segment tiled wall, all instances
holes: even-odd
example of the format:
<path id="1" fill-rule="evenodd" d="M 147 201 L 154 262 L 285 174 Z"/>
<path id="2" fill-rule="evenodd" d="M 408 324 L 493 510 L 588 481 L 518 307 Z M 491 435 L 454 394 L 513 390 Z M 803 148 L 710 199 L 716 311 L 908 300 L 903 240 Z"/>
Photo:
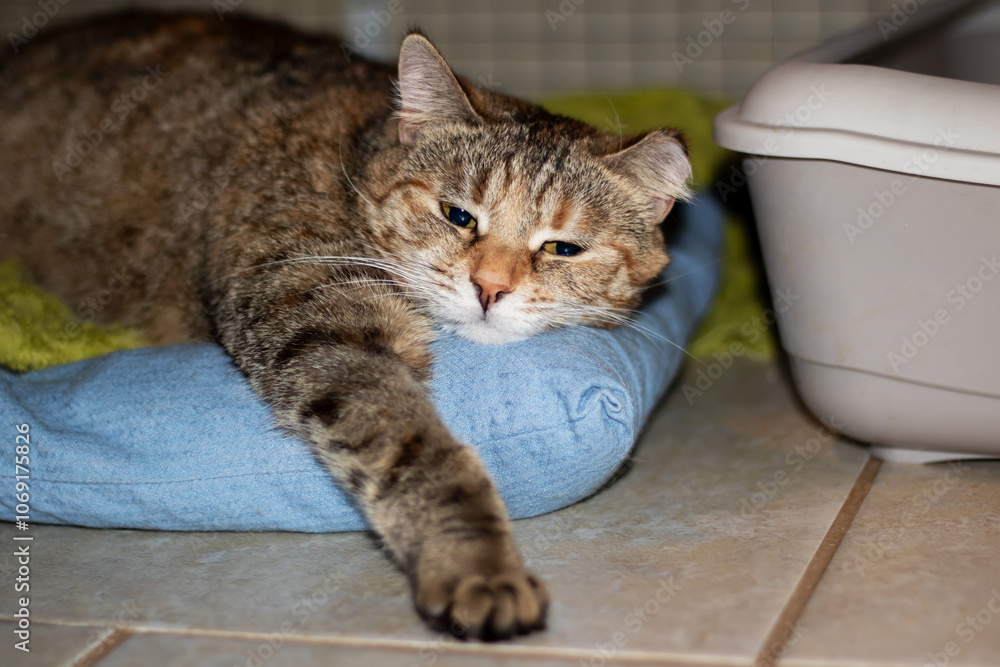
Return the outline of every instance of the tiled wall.
<path id="1" fill-rule="evenodd" d="M 841 30 L 852 28 L 892 11 L 893 0 L 484 0 L 475 2 L 456 0 L 147 0 L 0 0 L 0 27 L 5 35 L 20 28 L 23 20 L 41 11 L 40 5 L 60 7 L 55 21 L 121 6 L 202 7 L 224 4 L 259 13 L 284 17 L 300 25 L 337 31 L 366 54 L 391 58 L 408 26 L 419 25 L 438 45 L 458 71 L 503 91 L 533 97 L 564 90 L 595 89 L 607 90 L 648 86 L 684 86 L 712 94 L 738 97 L 755 78 L 774 62 Z"/>

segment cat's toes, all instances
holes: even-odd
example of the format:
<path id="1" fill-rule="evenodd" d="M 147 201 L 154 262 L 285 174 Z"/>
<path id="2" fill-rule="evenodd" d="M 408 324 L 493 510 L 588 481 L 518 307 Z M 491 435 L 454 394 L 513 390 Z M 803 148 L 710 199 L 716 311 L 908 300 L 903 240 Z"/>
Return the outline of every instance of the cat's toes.
<path id="1" fill-rule="evenodd" d="M 465 577 L 452 587 L 441 587 L 433 591 L 426 591 L 417 599 L 418 611 L 435 628 L 449 632 L 459 638 L 489 641 L 504 639 L 544 628 L 548 599 L 545 587 L 537 577 L 522 571 L 498 574 L 488 577 L 473 575 Z"/>

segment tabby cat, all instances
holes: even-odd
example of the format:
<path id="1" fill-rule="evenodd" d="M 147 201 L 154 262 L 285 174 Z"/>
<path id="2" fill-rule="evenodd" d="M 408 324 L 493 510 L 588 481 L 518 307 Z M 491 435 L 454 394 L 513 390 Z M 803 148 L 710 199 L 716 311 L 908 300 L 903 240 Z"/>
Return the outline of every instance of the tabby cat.
<path id="1" fill-rule="evenodd" d="M 690 167 L 681 136 L 670 129 L 629 137 L 613 136 L 525 102 L 475 86 L 452 71 L 429 40 L 416 31 L 403 40 L 397 68 L 345 56 L 340 41 L 245 17 L 129 12 L 45 32 L 0 60 L 0 247 L 0 259 L 16 259 L 41 283 L 76 308 L 141 329 L 159 344 L 216 339 L 270 406 L 280 426 L 310 444 L 338 483 L 353 497 L 392 558 L 409 578 L 417 611 L 432 624 L 464 637 L 504 638 L 543 627 L 548 596 L 542 583 L 523 567 L 501 499 L 473 449 L 456 439 L 442 423 L 428 395 L 432 337 L 438 328 L 484 343 L 505 343 L 563 325 L 611 326 L 668 261 L 660 225 L 676 199 L 685 196 Z M 92 298 L 116 279 L 121 291 L 107 303 Z"/>

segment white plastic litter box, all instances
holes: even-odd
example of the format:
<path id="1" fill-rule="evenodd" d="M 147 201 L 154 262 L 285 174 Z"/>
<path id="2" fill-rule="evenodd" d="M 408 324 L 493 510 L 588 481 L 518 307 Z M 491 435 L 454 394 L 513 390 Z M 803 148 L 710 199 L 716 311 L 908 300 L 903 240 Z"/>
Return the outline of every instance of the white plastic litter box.
<path id="1" fill-rule="evenodd" d="M 717 116 L 714 134 L 719 145 L 747 154 L 743 161 L 771 288 L 796 297 L 778 316 L 779 329 L 798 390 L 811 411 L 852 437 L 873 444 L 884 459 L 920 461 L 977 456 L 1000 457 L 1000 2 L 950 2 L 934 4 L 908 0 L 895 5 L 895 13 L 863 29 L 832 40 L 772 68 L 754 83 L 742 102 Z"/>

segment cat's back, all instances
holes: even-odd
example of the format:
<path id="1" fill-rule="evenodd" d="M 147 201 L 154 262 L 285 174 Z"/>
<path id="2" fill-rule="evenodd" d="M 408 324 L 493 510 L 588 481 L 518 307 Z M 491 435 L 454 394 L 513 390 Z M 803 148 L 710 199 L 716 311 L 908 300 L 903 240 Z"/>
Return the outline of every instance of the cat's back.
<path id="1" fill-rule="evenodd" d="M 99 128 L 102 113 L 124 123 L 126 106 L 134 117 L 155 116 L 161 124 L 171 121 L 191 123 L 201 116 L 223 117 L 227 111 L 238 114 L 256 102 L 282 100 L 291 104 L 322 91 L 350 90 L 350 95 L 333 95 L 338 104 L 348 107 L 391 94 L 391 68 L 347 56 L 334 36 L 312 35 L 278 23 L 241 16 L 225 16 L 223 21 L 213 13 L 128 11 L 99 17 L 41 33 L 14 53 L 9 51 L 0 57 L 0 113 L 9 130 L 3 134 L 10 143 L 23 133 L 49 124 L 54 134 L 67 139 L 59 127 L 77 130 L 82 120 L 96 121 Z"/>
<path id="2" fill-rule="evenodd" d="M 306 146 L 328 163 L 338 159 L 338 140 L 390 113 L 394 68 L 346 56 L 337 37 L 309 34 L 283 25 L 241 16 L 194 12 L 164 13 L 146 11 L 118 13 L 43 31 L 14 53 L 0 54 L 0 179 L 5 189 L 0 205 L 0 259 L 18 259 L 36 279 L 73 304 L 111 278 L 106 273 L 126 255 L 159 272 L 135 283 L 164 285 L 160 291 L 178 290 L 174 276 L 193 272 L 197 255 L 179 250 L 199 234 L 196 217 L 189 214 L 219 182 L 219 173 L 239 174 L 247 191 L 262 191 L 277 179 L 264 162 L 295 162 L 294 146 Z M 158 266 L 158 256 L 170 253 L 171 243 L 182 266 Z"/>
<path id="3" fill-rule="evenodd" d="M 391 75 L 391 69 L 349 55 L 335 36 L 308 33 L 283 24 L 242 15 L 219 17 L 212 13 L 194 11 L 166 12 L 130 10 L 101 16 L 46 30 L 15 50 L 0 51 L 0 99 L 8 111 L 39 90 L 56 86 L 87 85 L 101 92 L 121 85 L 121 77 L 144 70 L 148 66 L 182 70 L 186 78 L 208 72 L 217 83 L 240 80 L 243 84 L 268 80 L 286 83 L 365 84 L 376 71 Z"/>
<path id="4" fill-rule="evenodd" d="M 153 178 L 174 191 L 188 189 L 218 162 L 228 159 L 234 146 L 271 137 L 274 124 L 295 118 L 295 133 L 326 139 L 354 131 L 390 108 L 393 68 L 345 56 L 336 37 L 308 34 L 277 23 L 227 14 L 223 21 L 213 13 L 127 11 L 43 31 L 16 52 L 0 53 L 0 180 L 4 182 L 7 212 L 23 198 L 66 204 L 66 197 L 81 197 L 123 180 L 138 184 L 153 200 L 156 194 L 141 182 Z"/>

